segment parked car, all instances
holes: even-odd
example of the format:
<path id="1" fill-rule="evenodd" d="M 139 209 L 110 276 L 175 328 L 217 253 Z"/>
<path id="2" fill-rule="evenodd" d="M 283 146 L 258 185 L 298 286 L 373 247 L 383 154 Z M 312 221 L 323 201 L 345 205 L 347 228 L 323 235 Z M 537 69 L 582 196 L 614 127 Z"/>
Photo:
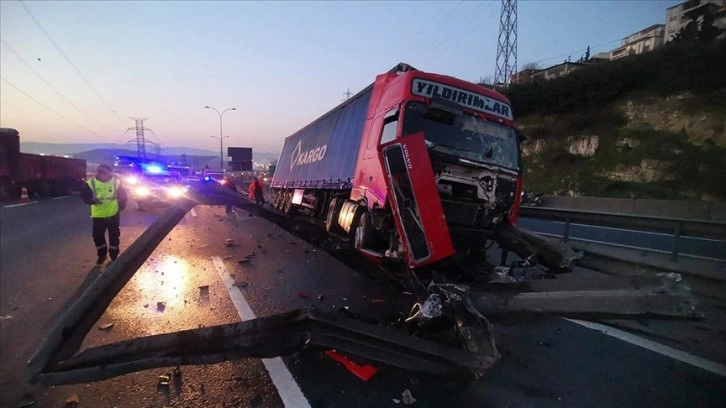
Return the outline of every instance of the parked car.
<path id="1" fill-rule="evenodd" d="M 183 184 L 181 175 L 176 172 L 144 172 L 134 187 L 133 194 L 135 201 L 135 207 L 138 211 L 156 205 L 167 205 L 186 194 L 188 187 Z"/>

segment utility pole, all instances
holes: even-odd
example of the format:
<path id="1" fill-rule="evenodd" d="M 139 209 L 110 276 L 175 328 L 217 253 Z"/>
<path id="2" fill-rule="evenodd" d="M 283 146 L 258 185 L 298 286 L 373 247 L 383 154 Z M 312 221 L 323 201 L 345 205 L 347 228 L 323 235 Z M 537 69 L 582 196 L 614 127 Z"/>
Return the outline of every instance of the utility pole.
<path id="1" fill-rule="evenodd" d="M 349 99 L 354 94 L 350 91 L 349 87 L 345 93 L 344 91 L 343 95 L 346 97 L 341 101 L 345 101 Z"/>
<path id="2" fill-rule="evenodd" d="M 516 0 L 502 0 L 502 4 L 497 52 L 497 57 L 494 81 L 494 85 L 502 85 L 506 88 L 510 83 L 512 76 L 517 73 L 517 4 Z"/>
<path id="3" fill-rule="evenodd" d="M 135 129 L 136 133 L 137 151 L 137 157 L 143 159 L 147 159 L 145 145 L 146 143 L 144 133 L 145 129 L 151 131 L 151 129 L 144 127 L 143 122 L 149 118 L 132 118 L 131 119 L 135 120 L 136 128 L 130 128 L 126 131 Z"/>

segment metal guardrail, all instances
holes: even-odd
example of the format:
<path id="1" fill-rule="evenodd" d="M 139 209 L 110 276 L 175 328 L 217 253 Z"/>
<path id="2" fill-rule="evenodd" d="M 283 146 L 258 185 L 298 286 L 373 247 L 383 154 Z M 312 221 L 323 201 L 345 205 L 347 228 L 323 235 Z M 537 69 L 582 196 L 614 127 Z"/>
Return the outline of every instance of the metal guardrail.
<path id="1" fill-rule="evenodd" d="M 570 228 L 572 223 L 587 225 L 627 229 L 637 232 L 652 232 L 672 235 L 671 262 L 677 262 L 679 257 L 681 236 L 688 236 L 702 238 L 726 240 L 726 221 L 700 220 L 614 213 L 607 213 L 565 209 L 534 207 L 521 206 L 519 216 L 529 218 L 562 222 L 565 224 L 563 236 L 565 243 L 570 239 Z"/>

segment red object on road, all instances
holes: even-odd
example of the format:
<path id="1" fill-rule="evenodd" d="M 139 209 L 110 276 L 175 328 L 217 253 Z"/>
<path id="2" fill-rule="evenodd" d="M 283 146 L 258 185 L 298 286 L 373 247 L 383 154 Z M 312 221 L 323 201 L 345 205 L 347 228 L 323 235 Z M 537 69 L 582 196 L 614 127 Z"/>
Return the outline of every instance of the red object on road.
<path id="1" fill-rule="evenodd" d="M 381 368 L 369 364 L 361 365 L 356 364 L 346 357 L 342 355 L 331 349 L 325 352 L 332 359 L 337 362 L 341 363 L 346 369 L 357 377 L 366 382 L 370 380 Z"/>
<path id="2" fill-rule="evenodd" d="M 310 299 L 310 297 L 306 294 L 302 292 L 298 292 L 298 297 L 305 299 Z"/>
<path id="3" fill-rule="evenodd" d="M 24 203 L 28 203 L 30 201 L 29 198 L 27 190 L 25 187 L 22 187 L 21 192 L 20 202 Z"/>

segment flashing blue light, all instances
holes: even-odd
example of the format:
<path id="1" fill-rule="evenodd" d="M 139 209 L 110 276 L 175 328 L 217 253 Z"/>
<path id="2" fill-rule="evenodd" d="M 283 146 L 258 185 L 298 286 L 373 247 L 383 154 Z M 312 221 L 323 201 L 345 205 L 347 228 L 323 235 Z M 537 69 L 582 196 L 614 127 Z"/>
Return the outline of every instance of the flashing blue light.
<path id="1" fill-rule="evenodd" d="M 207 176 L 205 176 L 204 179 L 204 181 L 211 181 L 212 179 L 211 177 Z"/>
<path id="2" fill-rule="evenodd" d="M 149 173 L 155 174 L 159 174 L 163 172 L 163 168 L 161 166 L 155 165 L 148 165 L 150 166 L 146 167 L 146 171 Z"/>

